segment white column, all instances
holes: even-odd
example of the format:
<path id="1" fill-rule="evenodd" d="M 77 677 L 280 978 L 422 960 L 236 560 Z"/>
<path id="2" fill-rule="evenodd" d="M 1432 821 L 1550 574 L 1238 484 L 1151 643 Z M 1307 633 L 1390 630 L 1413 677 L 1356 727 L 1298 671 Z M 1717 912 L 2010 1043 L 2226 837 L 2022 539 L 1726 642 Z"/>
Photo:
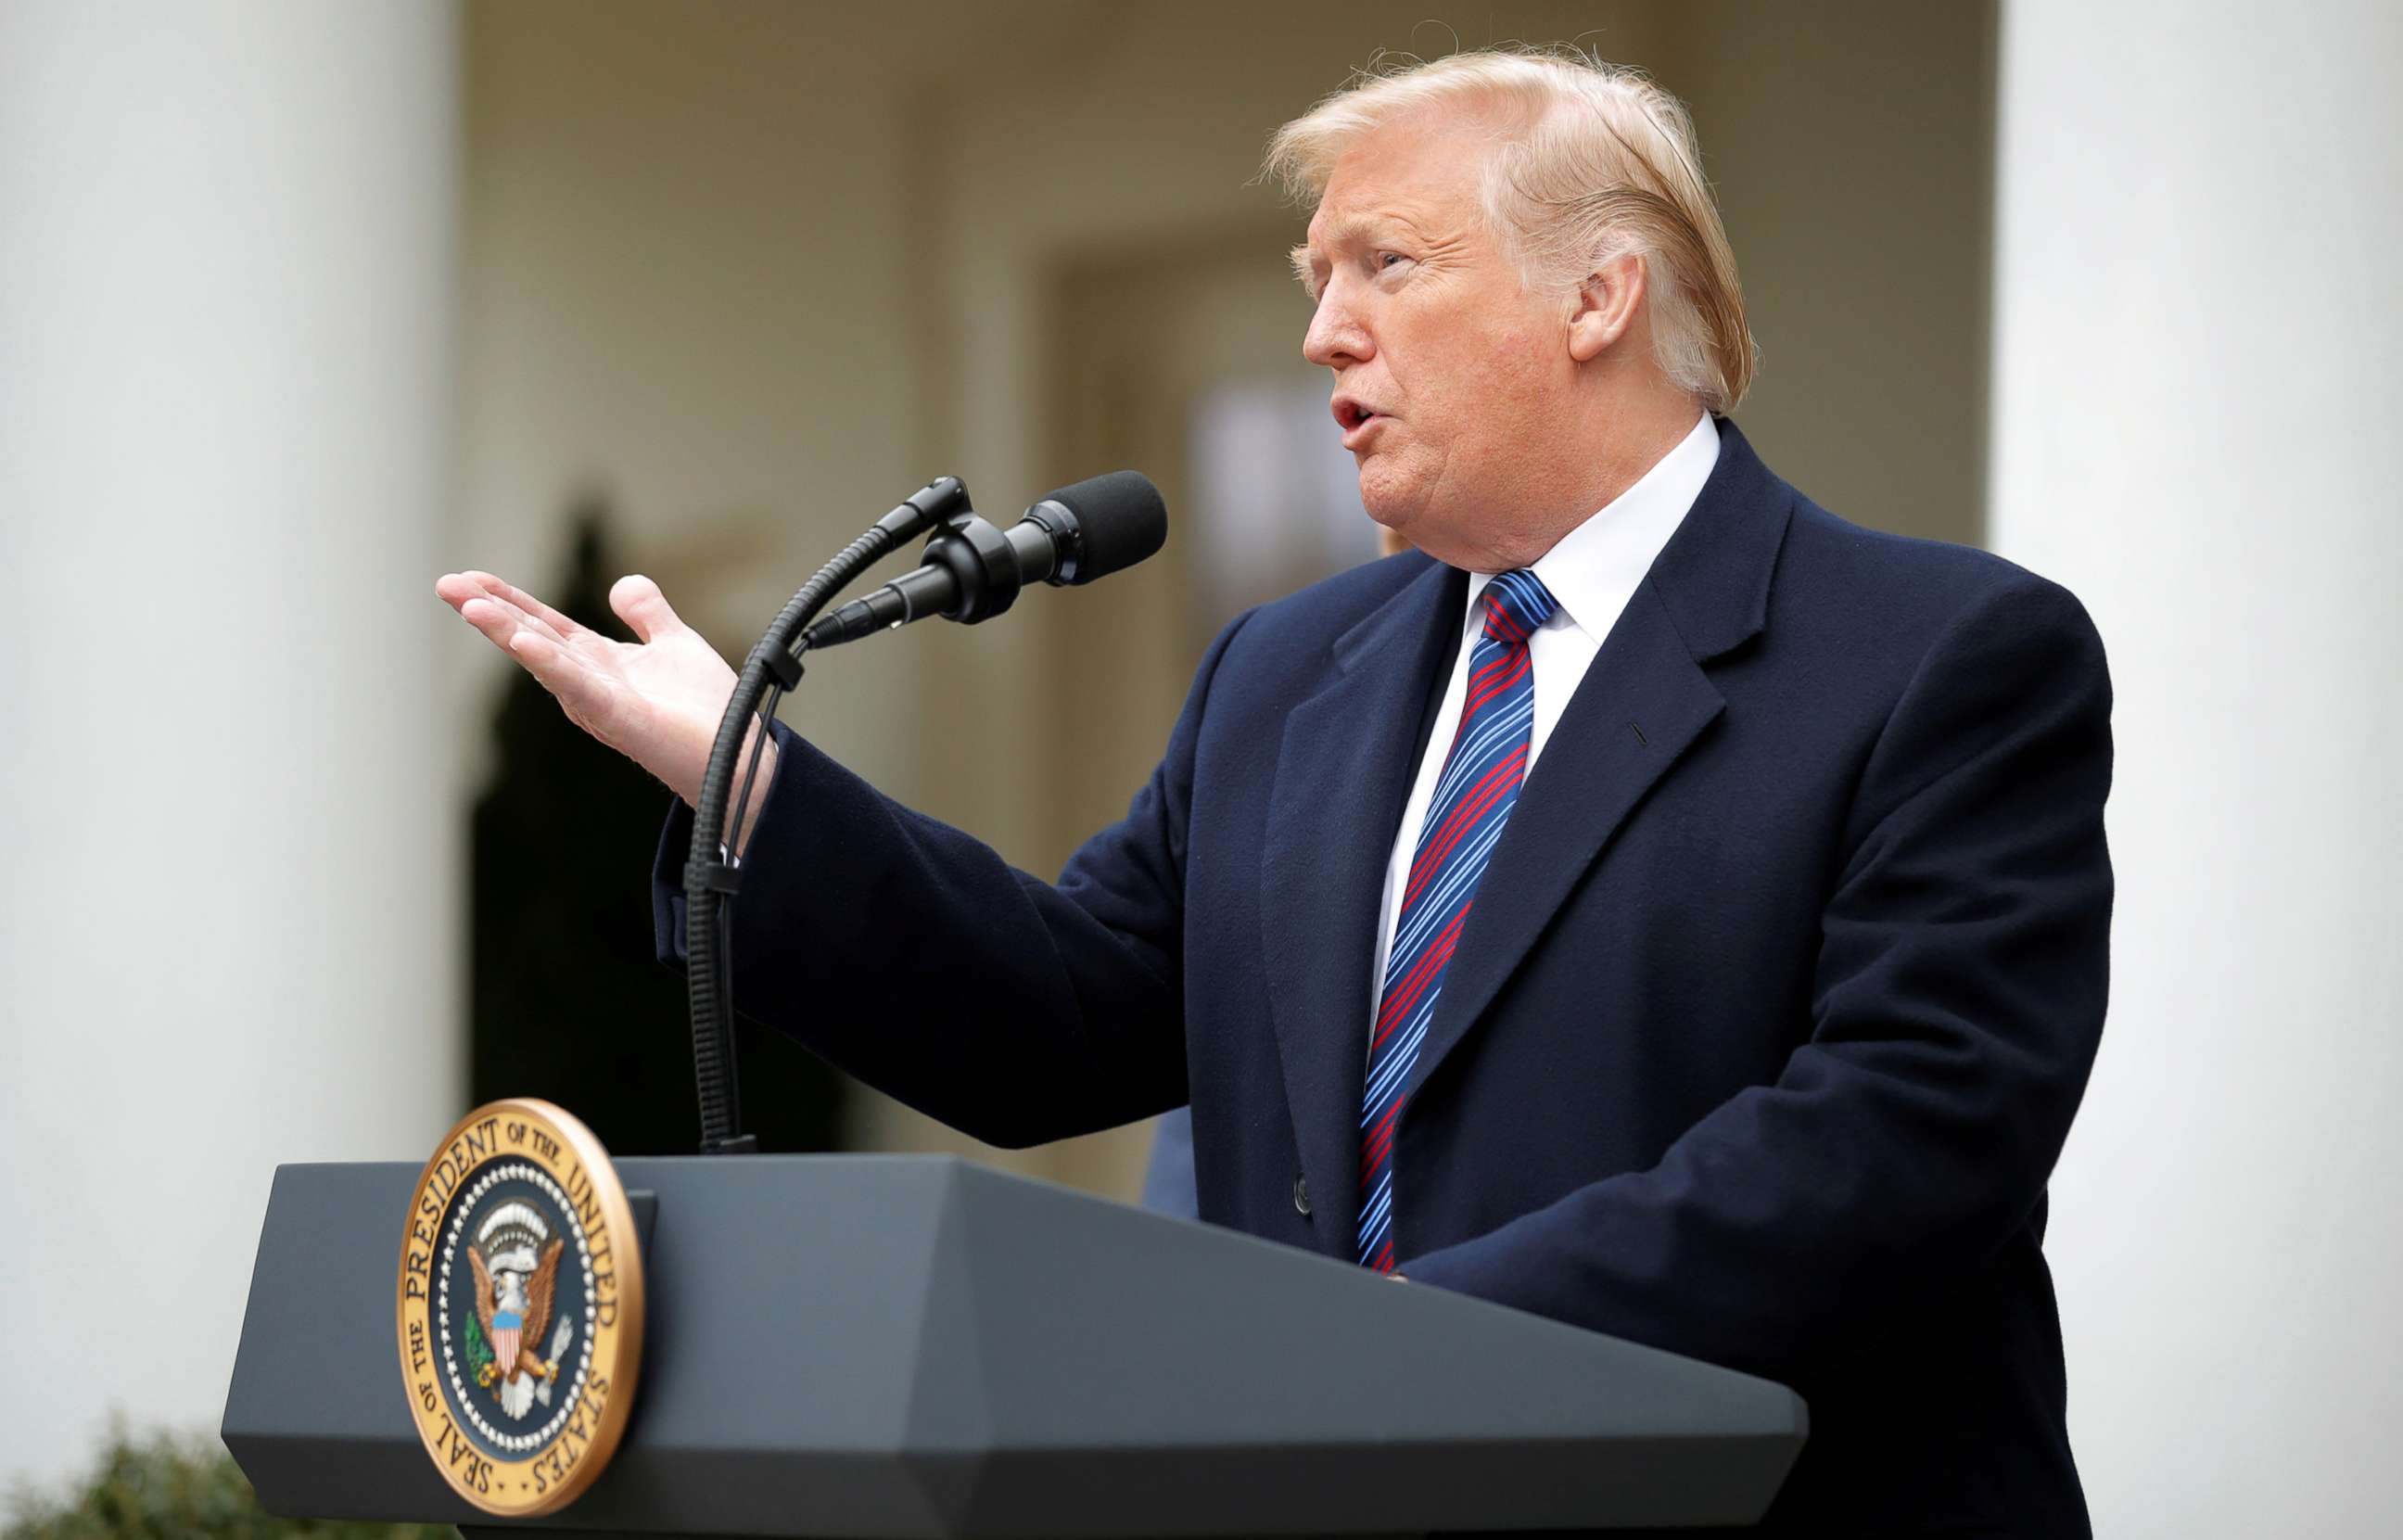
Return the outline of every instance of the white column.
<path id="1" fill-rule="evenodd" d="M 2008 0 L 2002 33 L 1991 505 L 1994 548 L 2077 590 L 2102 629 L 2117 686 L 2118 776 L 2108 819 L 2119 880 L 2111 1019 L 2086 1106 L 2055 1180 L 2052 1238 L 2069 1355 L 2071 1430 L 2102 1534 L 2189 1536 L 2369 1534 L 2392 1528 L 2394 1434 L 2403 1423 L 2403 312 L 2395 268 L 2403 247 L 2403 11 L 2374 0 L 2290 7 Z"/>
<path id="2" fill-rule="evenodd" d="M 272 1167 L 280 1161 L 417 1157 L 438 1138 L 460 1094 L 452 751 L 435 666 L 447 464 L 457 73 L 453 13 L 441 2 L 0 0 L 0 1319 L 11 1391 L 0 1398 L 0 1491 L 21 1475 L 51 1484 L 89 1462 L 110 1408 L 135 1423 L 214 1427 L 222 1401 Z"/>

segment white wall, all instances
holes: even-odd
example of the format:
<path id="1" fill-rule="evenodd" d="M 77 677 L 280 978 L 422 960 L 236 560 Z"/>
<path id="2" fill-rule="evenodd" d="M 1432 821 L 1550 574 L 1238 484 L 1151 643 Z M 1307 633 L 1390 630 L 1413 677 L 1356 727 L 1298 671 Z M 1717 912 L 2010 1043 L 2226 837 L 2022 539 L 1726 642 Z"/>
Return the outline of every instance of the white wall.
<path id="1" fill-rule="evenodd" d="M 2371 1 L 2290 7 L 2012 0 L 2003 35 L 1991 519 L 1994 548 L 2077 590 L 2102 629 L 2118 689 L 2118 770 L 2108 818 L 2118 878 L 2112 1011 L 2093 1086 L 2055 1181 L 2052 1240 L 2071 1368 L 2071 1428 L 2101 1533 L 2123 1536 L 2362 1535 L 2394 1531 L 2393 1437 L 2403 1417 L 2403 1214 L 2393 1189 L 2403 1162 L 2403 817 L 2396 802 L 2403 509 L 2395 466 L 2403 400 L 2403 318 L 2393 265 L 2403 242 L 2403 111 L 2394 88 L 2403 12 Z"/>
<path id="2" fill-rule="evenodd" d="M 433 645 L 447 615 L 430 596 L 447 471 L 455 35 L 447 5 L 271 0 L 143 4 L 16 0 L 0 8 L 0 1304 L 10 1392 L 0 1399 L 0 1490 L 21 1475 L 50 1482 L 90 1461 L 108 1408 L 124 1407 L 137 1424 L 214 1425 L 222 1405 L 272 1166 L 281 1161 L 417 1156 L 441 1135 L 458 1099 L 455 825 Z"/>

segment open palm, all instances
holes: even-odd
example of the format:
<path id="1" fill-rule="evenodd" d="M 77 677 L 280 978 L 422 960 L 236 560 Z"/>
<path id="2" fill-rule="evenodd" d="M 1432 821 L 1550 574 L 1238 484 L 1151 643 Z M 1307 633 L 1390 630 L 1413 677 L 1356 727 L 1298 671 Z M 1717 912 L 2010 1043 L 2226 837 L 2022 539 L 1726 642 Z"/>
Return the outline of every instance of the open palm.
<path id="1" fill-rule="evenodd" d="M 435 586 L 438 596 L 551 692 L 570 720 L 659 777 L 688 803 L 697 803 L 708 753 L 736 682 L 735 673 L 701 636 L 682 622 L 651 579 L 634 575 L 618 579 L 609 594 L 610 605 L 640 640 L 623 644 L 583 627 L 529 593 L 487 572 L 447 574 Z"/>

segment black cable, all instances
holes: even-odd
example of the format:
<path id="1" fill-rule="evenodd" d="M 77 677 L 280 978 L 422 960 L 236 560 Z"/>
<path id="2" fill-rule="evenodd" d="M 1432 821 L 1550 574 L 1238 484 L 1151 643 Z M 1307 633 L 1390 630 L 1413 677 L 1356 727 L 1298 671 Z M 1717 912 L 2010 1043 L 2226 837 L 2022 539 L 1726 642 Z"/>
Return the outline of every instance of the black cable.
<path id="1" fill-rule="evenodd" d="M 732 812 L 731 823 L 724 843 L 727 864 L 740 871 L 743 832 L 769 736 L 768 724 L 773 719 L 785 692 L 780 684 L 771 686 L 757 715 L 757 727 Z M 739 1074 L 739 1056 L 734 1050 L 732 1023 L 729 1020 L 722 1037 L 726 1050 L 723 1062 L 724 1096 L 730 1133 L 718 1148 L 725 1153 L 748 1152 L 755 1143 L 740 1133 L 742 1101 Z M 731 973 L 733 894 L 725 894 L 720 897 L 717 926 L 720 989 L 718 998 L 727 1002 L 733 998 Z"/>
<path id="2" fill-rule="evenodd" d="M 785 693 L 783 686 L 772 684 L 757 714 L 758 730 L 748 756 L 743 780 L 734 801 L 731 824 L 724 842 L 730 862 L 739 867 L 741 863 L 742 835 L 752 803 L 753 792 L 770 734 L 770 725 L 774 719 Z"/>

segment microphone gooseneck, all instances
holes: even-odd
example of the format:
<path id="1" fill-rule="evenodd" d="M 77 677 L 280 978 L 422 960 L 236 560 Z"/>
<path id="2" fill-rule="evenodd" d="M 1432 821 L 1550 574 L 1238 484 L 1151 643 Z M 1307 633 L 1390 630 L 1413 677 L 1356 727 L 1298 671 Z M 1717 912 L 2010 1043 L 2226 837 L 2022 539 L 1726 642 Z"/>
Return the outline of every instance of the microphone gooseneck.
<path id="1" fill-rule="evenodd" d="M 1026 582 L 1077 586 L 1146 560 L 1164 544 L 1166 513 L 1157 489 L 1139 473 L 1120 471 L 1076 483 L 1040 501 L 1006 533 L 975 514 L 960 480 L 942 477 L 885 515 L 816 573 L 785 606 L 747 657 L 712 744 L 697 802 L 684 878 L 688 978 L 704 1154 L 749 1153 L 757 1141 L 742 1131 L 733 1029 L 729 912 L 741 885 L 740 830 L 778 701 L 802 678 L 801 655 L 936 614 L 972 624 L 1007 611 Z M 921 568 L 821 619 L 818 612 L 868 565 L 929 528 L 933 530 Z M 732 784 L 746 737 L 752 741 L 741 790 Z"/>
<path id="2" fill-rule="evenodd" d="M 719 838 L 726 825 L 736 762 L 754 719 L 760 720 L 760 744 L 767 736 L 759 702 L 769 696 L 766 715 L 773 715 L 774 701 L 800 678 L 793 640 L 831 597 L 874 562 L 919 533 L 969 507 L 968 493 L 959 479 L 943 476 L 895 507 L 825 565 L 788 602 L 747 656 L 706 759 L 684 873 L 688 978 L 703 1154 L 748 1153 L 757 1143 L 740 1128 L 740 1100 L 731 1011 L 730 945 L 726 930 L 727 905 L 740 886 L 740 873 Z"/>

